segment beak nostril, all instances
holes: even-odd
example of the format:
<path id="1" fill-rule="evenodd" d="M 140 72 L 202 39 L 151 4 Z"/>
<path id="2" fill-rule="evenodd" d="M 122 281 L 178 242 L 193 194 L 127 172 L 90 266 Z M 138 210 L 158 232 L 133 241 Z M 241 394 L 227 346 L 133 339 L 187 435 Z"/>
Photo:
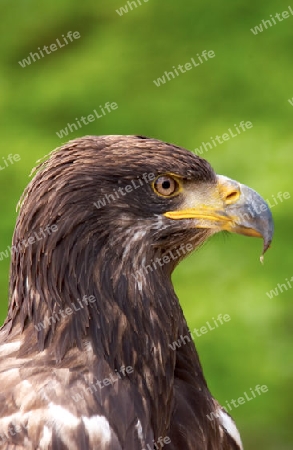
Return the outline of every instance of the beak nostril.
<path id="1" fill-rule="evenodd" d="M 228 194 L 225 199 L 226 204 L 230 204 L 236 202 L 240 196 L 240 192 L 238 190 L 234 190 Z"/>
<path id="2" fill-rule="evenodd" d="M 239 199 L 241 195 L 241 185 L 237 182 L 226 177 L 221 175 L 217 175 L 218 181 L 218 187 L 221 199 L 222 200 L 224 204 L 229 205 L 237 202 Z"/>

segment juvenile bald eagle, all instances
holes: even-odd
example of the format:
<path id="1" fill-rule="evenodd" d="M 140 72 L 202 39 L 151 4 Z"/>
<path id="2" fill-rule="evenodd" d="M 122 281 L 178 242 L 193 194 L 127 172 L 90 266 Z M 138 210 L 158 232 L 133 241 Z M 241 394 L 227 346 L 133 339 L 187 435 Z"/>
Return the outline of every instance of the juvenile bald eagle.
<path id="1" fill-rule="evenodd" d="M 88 136 L 70 142 L 52 153 L 48 160 L 40 164 L 34 177 L 24 192 L 14 234 L 10 278 L 10 299 L 8 315 L 0 332 L 0 442 L 3 449 L 138 450 L 221 450 L 242 449 L 242 444 L 234 423 L 209 392 L 194 344 L 191 340 L 173 352 L 169 344 L 188 333 L 188 327 L 171 282 L 171 273 L 180 260 L 215 233 L 224 230 L 264 238 L 264 251 L 269 246 L 273 231 L 271 214 L 266 204 L 258 194 L 245 186 L 215 173 L 208 162 L 177 146 L 139 136 Z"/>

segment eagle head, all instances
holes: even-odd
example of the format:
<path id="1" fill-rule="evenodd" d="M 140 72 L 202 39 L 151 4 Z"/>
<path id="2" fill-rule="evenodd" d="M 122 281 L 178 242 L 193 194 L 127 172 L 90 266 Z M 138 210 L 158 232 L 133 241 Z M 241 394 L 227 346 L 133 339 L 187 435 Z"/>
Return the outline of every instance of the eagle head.
<path id="1" fill-rule="evenodd" d="M 171 337 L 178 332 L 176 321 L 177 299 L 173 291 L 170 275 L 176 264 L 215 233 L 224 230 L 264 238 L 264 252 L 271 242 L 273 230 L 271 213 L 267 205 L 256 192 L 237 182 L 222 176 L 217 176 L 207 161 L 180 147 L 140 136 L 88 136 L 70 142 L 53 152 L 48 159 L 37 167 L 35 175 L 23 194 L 12 245 L 19 250 L 13 253 L 11 265 L 9 314 L 6 322 L 11 326 L 17 322 L 21 330 L 34 325 L 33 333 L 38 349 L 44 349 L 53 343 L 59 360 L 73 344 L 81 348 L 84 336 L 90 336 L 96 350 L 114 360 L 123 354 L 129 365 L 135 364 L 134 353 L 124 349 L 124 340 L 141 332 L 150 333 L 150 327 L 160 327 L 165 318 Z M 62 320 L 51 320 L 50 327 L 37 329 L 37 325 L 85 296 L 95 298 L 93 303 L 86 302 L 79 313 L 62 316 Z M 28 242 L 33 233 L 41 233 L 41 238 L 29 245 L 19 245 Z M 55 228 L 55 232 L 46 232 L 48 225 Z M 160 321 L 158 307 L 161 311 Z"/>
<path id="2" fill-rule="evenodd" d="M 13 239 L 10 281 L 10 301 L 7 319 L 0 331 L 1 348 L 5 394 L 2 403 L 4 416 L 20 414 L 20 419 L 32 428 L 27 432 L 35 449 L 44 423 L 43 445 L 49 439 L 57 445 L 63 438 L 63 431 L 67 429 L 64 440 L 71 436 L 69 448 L 151 448 L 164 437 L 169 436 L 170 449 L 242 449 L 241 441 L 231 420 L 221 409 L 208 390 L 195 347 L 188 334 L 188 327 L 171 282 L 171 274 L 176 265 L 211 236 L 222 230 L 263 238 L 265 251 L 271 242 L 273 231 L 272 216 L 266 203 L 255 191 L 226 177 L 217 175 L 208 162 L 180 147 L 140 136 L 88 136 L 70 142 L 55 151 L 36 168 L 34 176 L 23 194 Z M 111 389 L 101 385 L 92 389 L 93 380 L 108 380 L 119 372 L 123 367 L 125 378 L 117 378 Z M 81 402 L 74 403 L 69 393 L 78 391 L 83 387 L 85 394 Z M 174 351 L 171 345 L 180 336 L 186 338 L 185 345 Z M 10 348 L 14 354 L 9 359 L 4 356 Z M 58 421 L 52 418 L 52 411 L 58 412 Z M 215 414 L 214 422 L 207 418 Z M 125 367 L 130 369 L 125 376 Z"/>

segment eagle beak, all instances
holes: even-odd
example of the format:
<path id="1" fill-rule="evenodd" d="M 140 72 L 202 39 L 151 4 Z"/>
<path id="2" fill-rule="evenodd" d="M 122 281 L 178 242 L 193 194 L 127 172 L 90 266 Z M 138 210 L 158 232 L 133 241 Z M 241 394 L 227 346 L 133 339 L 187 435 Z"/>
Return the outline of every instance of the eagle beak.
<path id="1" fill-rule="evenodd" d="M 196 196 L 194 193 L 194 184 L 192 190 L 189 188 L 186 189 L 183 209 L 175 211 L 169 211 L 164 214 L 166 217 L 174 220 L 183 219 L 194 219 L 196 228 L 212 229 L 217 232 L 223 230 L 248 236 L 260 237 L 264 240 L 263 255 L 269 247 L 272 239 L 274 229 L 272 215 L 268 205 L 258 193 L 246 186 L 224 176 L 218 175 L 216 185 L 197 185 Z"/>

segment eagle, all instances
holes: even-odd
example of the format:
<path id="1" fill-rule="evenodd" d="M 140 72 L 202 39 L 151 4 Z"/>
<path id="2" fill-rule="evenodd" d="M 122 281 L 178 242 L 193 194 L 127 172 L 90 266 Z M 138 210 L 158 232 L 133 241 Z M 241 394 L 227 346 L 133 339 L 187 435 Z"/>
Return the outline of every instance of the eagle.
<path id="1" fill-rule="evenodd" d="M 35 168 L 33 177 L 22 195 L 11 250 L 9 304 L 7 317 L 0 331 L 0 442 L 3 449 L 10 450 L 123 450 L 238 450 L 243 448 L 239 434 L 233 420 L 210 394 L 192 338 L 174 351 L 169 344 L 188 334 L 188 326 L 171 282 L 171 274 L 179 262 L 217 232 L 225 231 L 263 238 L 264 252 L 270 246 L 273 233 L 273 221 L 268 205 L 254 190 L 229 178 L 216 174 L 208 162 L 181 147 L 143 136 L 115 135 L 111 136 L 87 136 L 70 141 L 53 152 Z"/>

